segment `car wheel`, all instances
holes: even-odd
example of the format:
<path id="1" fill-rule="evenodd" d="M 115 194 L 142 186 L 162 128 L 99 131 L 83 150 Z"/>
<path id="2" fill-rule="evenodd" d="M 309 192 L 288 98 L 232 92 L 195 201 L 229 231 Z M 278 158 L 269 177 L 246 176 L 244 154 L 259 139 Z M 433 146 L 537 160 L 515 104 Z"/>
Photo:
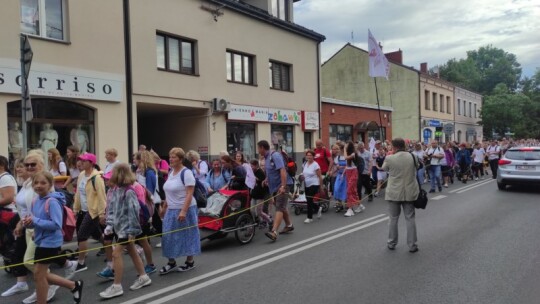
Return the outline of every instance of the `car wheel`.
<path id="1" fill-rule="evenodd" d="M 506 184 L 497 182 L 498 189 L 501 190 L 506 190 Z"/>

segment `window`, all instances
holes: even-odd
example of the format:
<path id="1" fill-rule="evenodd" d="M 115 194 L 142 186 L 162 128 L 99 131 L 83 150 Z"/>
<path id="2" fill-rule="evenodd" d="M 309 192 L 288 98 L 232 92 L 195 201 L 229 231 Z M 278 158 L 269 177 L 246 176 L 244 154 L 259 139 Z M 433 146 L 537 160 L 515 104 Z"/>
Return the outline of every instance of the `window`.
<path id="1" fill-rule="evenodd" d="M 445 108 L 444 101 L 444 95 L 440 94 L 439 98 L 440 97 L 439 101 L 440 103 L 440 112 L 444 113 Z"/>
<path id="2" fill-rule="evenodd" d="M 430 110 L 430 102 L 429 98 L 430 96 L 430 92 L 427 90 L 425 90 L 425 108 L 426 110 Z"/>
<path id="3" fill-rule="evenodd" d="M 59 40 L 66 40 L 65 26 L 66 24 L 66 0 L 20 0 L 21 32 L 23 33 Z"/>
<path id="4" fill-rule="evenodd" d="M 291 70 L 291 65 L 270 61 L 269 63 L 270 83 L 270 87 L 274 89 L 282 90 L 287 91 L 292 91 L 291 86 L 291 76 L 290 78 Z"/>
<path id="5" fill-rule="evenodd" d="M 433 111 L 437 111 L 437 104 L 438 106 L 437 99 L 437 93 L 434 92 L 432 95 L 432 101 L 433 107 Z"/>
<path id="6" fill-rule="evenodd" d="M 472 117 L 472 102 L 469 102 L 469 117 Z"/>
<path id="7" fill-rule="evenodd" d="M 457 142 L 460 143 L 461 143 L 462 139 L 461 141 L 462 136 L 462 132 L 460 129 L 457 133 Z"/>
<path id="8" fill-rule="evenodd" d="M 330 124 L 329 127 L 329 144 L 332 145 L 338 140 L 345 142 L 347 142 L 352 139 L 352 126 L 350 125 L 340 125 Z"/>
<path id="9" fill-rule="evenodd" d="M 293 147 L 294 139 L 293 135 L 294 133 L 294 127 L 291 125 L 279 125 L 271 124 L 271 139 L 274 150 L 278 151 L 282 149 L 292 156 L 293 151 Z"/>
<path id="10" fill-rule="evenodd" d="M 271 13 L 273 16 L 278 18 L 282 20 L 289 21 L 289 16 L 288 18 L 289 12 L 289 0 L 272 0 L 271 3 Z"/>
<path id="11" fill-rule="evenodd" d="M 254 80 L 253 78 L 254 74 L 253 56 L 248 55 L 234 52 L 232 51 L 226 51 L 226 58 L 227 80 L 233 82 L 248 84 L 254 84 Z"/>
<path id="12" fill-rule="evenodd" d="M 230 155 L 234 155 L 238 151 L 242 151 L 247 161 L 248 160 L 255 159 L 256 152 L 255 138 L 256 140 L 255 133 L 256 128 L 255 124 L 237 123 L 227 123 L 226 127 L 227 137 L 227 150 Z"/>
<path id="13" fill-rule="evenodd" d="M 451 103 L 450 98 L 448 95 L 446 98 L 447 109 L 447 113 L 451 114 L 452 112 L 451 107 Z"/>
<path id="14" fill-rule="evenodd" d="M 459 98 L 457 101 L 457 107 L 458 115 L 461 115 L 461 101 Z"/>
<path id="15" fill-rule="evenodd" d="M 466 100 L 463 100 L 463 116 L 467 116 L 466 111 Z"/>
<path id="16" fill-rule="evenodd" d="M 157 68 L 165 70 L 179 72 L 185 74 L 195 74 L 194 55 L 195 41 L 183 38 L 171 36 L 159 33 L 156 36 Z"/>
<path id="17" fill-rule="evenodd" d="M 474 118 L 477 118 L 477 104 L 474 104 Z"/>

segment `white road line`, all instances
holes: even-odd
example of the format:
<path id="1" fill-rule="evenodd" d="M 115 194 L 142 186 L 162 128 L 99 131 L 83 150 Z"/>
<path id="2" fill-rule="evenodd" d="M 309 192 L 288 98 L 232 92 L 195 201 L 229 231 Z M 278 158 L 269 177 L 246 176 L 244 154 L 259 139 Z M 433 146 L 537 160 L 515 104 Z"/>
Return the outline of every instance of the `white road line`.
<path id="1" fill-rule="evenodd" d="M 478 185 L 482 184 L 486 184 L 492 181 L 493 180 L 484 180 L 486 181 L 481 181 L 478 183 L 470 184 L 466 186 L 449 191 L 447 192 L 449 193 L 453 193 L 458 192 L 462 190 L 467 188 L 471 188 Z"/>
<path id="2" fill-rule="evenodd" d="M 485 185 L 493 181 L 494 180 L 490 180 L 481 184 L 478 184 L 472 187 L 469 187 L 469 188 L 456 192 L 459 194 L 475 188 Z"/>
<path id="3" fill-rule="evenodd" d="M 443 198 L 444 198 L 448 197 L 444 195 L 440 195 L 436 196 L 428 199 L 433 200 L 439 200 Z"/>
<path id="4" fill-rule="evenodd" d="M 344 236 L 357 231 L 388 220 L 388 217 L 383 218 L 338 234 L 301 247 L 293 250 L 254 264 L 223 275 L 180 291 L 158 299 L 147 304 L 159 304 L 174 300 L 178 302 L 178 298 L 187 294 L 191 293 L 209 286 L 231 278 L 241 274 L 263 266 L 314 247 Z"/>
<path id="5" fill-rule="evenodd" d="M 379 215 L 357 222 L 341 227 L 307 239 L 271 251 L 239 262 L 190 279 L 173 285 L 168 287 L 165 287 L 153 292 L 143 295 L 139 297 L 122 303 L 123 304 L 129 304 L 144 303 L 144 300 L 156 297 L 168 292 L 173 291 L 184 286 L 186 286 L 196 282 L 233 269 L 256 261 L 292 248 L 312 241 L 321 238 L 334 234 L 337 232 L 354 227 L 379 218 L 384 217 L 387 219 L 386 214 L 379 214 Z"/>

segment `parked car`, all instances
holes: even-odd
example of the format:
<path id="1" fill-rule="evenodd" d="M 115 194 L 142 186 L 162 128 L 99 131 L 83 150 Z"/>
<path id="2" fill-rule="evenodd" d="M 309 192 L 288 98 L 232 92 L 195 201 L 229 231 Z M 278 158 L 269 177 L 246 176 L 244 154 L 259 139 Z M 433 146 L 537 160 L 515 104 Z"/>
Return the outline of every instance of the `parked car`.
<path id="1" fill-rule="evenodd" d="M 497 185 L 500 190 L 505 190 L 507 185 L 529 184 L 536 185 L 540 185 L 540 147 L 516 147 L 514 148 L 510 148 L 499 161 L 499 167 L 497 175 Z"/>

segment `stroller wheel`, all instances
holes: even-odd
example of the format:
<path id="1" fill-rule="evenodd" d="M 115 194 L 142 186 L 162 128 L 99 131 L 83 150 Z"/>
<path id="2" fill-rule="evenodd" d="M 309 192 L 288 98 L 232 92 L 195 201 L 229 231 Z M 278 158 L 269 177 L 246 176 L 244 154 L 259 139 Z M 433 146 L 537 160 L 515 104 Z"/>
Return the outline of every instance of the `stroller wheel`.
<path id="1" fill-rule="evenodd" d="M 301 209 L 298 207 L 294 207 L 294 212 L 296 216 L 297 214 L 297 216 L 301 214 Z"/>
<path id="2" fill-rule="evenodd" d="M 321 202 L 322 212 L 325 213 L 329 210 L 329 203 L 327 202 L 323 202 L 322 204 Z"/>

